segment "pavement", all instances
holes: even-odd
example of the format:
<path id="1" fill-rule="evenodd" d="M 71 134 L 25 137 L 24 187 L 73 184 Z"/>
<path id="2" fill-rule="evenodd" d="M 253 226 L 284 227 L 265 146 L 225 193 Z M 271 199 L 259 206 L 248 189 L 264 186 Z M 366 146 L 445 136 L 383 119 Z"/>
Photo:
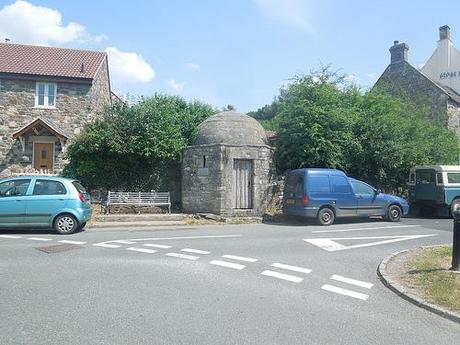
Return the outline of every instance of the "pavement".
<path id="1" fill-rule="evenodd" d="M 448 219 L 405 219 L 400 223 L 389 223 L 373 220 L 362 222 L 342 222 L 329 227 L 310 225 L 275 225 L 263 224 L 212 226 L 183 229 L 151 231 L 147 228 L 91 230 L 67 236 L 35 231 L 0 231 L 0 287 L 2 302 L 0 310 L 0 344 L 261 344 L 454 344 L 460 340 L 460 325 L 405 301 L 384 286 L 376 274 L 377 267 L 384 258 L 394 252 L 424 245 L 452 243 L 452 221 Z"/>

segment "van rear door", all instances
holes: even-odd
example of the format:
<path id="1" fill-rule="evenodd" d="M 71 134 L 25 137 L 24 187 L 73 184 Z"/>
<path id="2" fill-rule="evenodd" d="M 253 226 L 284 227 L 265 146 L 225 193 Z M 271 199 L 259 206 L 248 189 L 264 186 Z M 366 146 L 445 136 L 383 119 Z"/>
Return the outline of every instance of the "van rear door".
<path id="1" fill-rule="evenodd" d="M 424 200 L 427 201 L 436 201 L 438 196 L 437 195 L 436 177 L 436 173 L 434 169 L 421 169 L 416 171 L 415 199 L 413 200 L 418 201 Z"/>
<path id="2" fill-rule="evenodd" d="M 286 180 L 284 192 L 284 205 L 283 205 L 286 210 L 293 209 L 299 209 L 303 208 L 304 184 L 304 174 L 306 174 L 302 171 L 300 172 L 290 173 Z"/>

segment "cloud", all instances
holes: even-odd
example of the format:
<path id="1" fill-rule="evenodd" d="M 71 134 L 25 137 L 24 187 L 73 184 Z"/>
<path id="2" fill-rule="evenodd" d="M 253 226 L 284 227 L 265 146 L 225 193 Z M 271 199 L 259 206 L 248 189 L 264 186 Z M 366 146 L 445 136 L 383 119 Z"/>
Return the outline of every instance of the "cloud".
<path id="1" fill-rule="evenodd" d="M 358 81 L 358 77 L 354 74 L 349 74 L 345 76 L 344 79 L 346 82 L 354 84 Z"/>
<path id="2" fill-rule="evenodd" d="M 309 34 L 314 34 L 315 31 L 309 18 L 311 14 L 311 1 L 301 0 L 253 0 L 262 14 L 270 19 L 278 22 L 301 30 Z"/>
<path id="3" fill-rule="evenodd" d="M 0 39 L 10 38 L 13 43 L 24 43 L 41 45 L 62 44 L 72 42 L 87 43 L 94 42 L 98 43 L 108 38 L 105 34 L 94 36 L 88 33 L 85 27 L 79 23 L 69 22 L 66 26 L 62 21 L 62 16 L 59 11 L 49 8 L 41 6 L 37 6 L 25 1 L 19 0 L 12 4 L 6 5 L 0 9 Z"/>
<path id="4" fill-rule="evenodd" d="M 141 55 L 133 52 L 123 52 L 114 47 L 109 47 L 104 50 L 108 53 L 109 68 L 112 78 L 115 82 L 115 84 L 130 83 L 138 83 L 136 82 L 146 83 L 151 82 L 154 78 L 155 74 L 154 70 Z"/>
<path id="5" fill-rule="evenodd" d="M 190 62 L 189 62 L 185 64 L 187 68 L 191 69 L 189 70 L 199 71 L 200 69 L 200 65 L 196 63 Z"/>
<path id="6" fill-rule="evenodd" d="M 180 83 L 173 79 L 167 81 L 168 86 L 176 92 L 179 93 L 183 91 L 185 84 L 186 83 Z"/>

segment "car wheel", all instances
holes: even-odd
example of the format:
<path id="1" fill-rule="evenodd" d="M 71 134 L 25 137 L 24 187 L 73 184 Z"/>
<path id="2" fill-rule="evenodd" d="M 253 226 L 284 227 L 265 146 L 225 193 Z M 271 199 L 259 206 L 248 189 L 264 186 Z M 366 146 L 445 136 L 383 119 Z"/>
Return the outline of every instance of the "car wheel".
<path id="1" fill-rule="evenodd" d="M 69 214 L 62 214 L 64 215 L 60 215 L 55 219 L 54 224 L 54 228 L 57 233 L 62 234 L 70 234 L 74 232 L 78 229 L 79 226 L 77 221 L 75 217 Z"/>
<path id="2" fill-rule="evenodd" d="M 388 220 L 392 222 L 399 222 L 402 216 L 402 212 L 401 208 L 397 205 L 392 205 L 388 208 L 387 215 L 387 220 Z"/>
<path id="3" fill-rule="evenodd" d="M 460 211 L 460 199 L 454 199 L 452 202 L 450 210 L 452 216 L 455 211 Z"/>
<path id="4" fill-rule="evenodd" d="M 333 224 L 335 219 L 335 215 L 332 209 L 331 209 L 327 207 L 326 208 L 322 208 L 318 213 L 317 218 L 318 223 L 321 225 L 329 225 Z"/>

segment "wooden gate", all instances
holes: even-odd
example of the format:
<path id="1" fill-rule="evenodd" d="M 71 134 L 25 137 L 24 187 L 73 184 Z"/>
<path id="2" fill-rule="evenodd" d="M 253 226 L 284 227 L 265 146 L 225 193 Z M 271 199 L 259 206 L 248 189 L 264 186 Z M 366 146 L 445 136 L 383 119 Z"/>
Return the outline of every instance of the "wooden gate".
<path id="1" fill-rule="evenodd" d="M 233 200 L 234 208 L 239 209 L 253 209 L 253 161 L 249 160 L 235 159 L 233 166 L 233 176 L 234 180 L 233 185 Z"/>

